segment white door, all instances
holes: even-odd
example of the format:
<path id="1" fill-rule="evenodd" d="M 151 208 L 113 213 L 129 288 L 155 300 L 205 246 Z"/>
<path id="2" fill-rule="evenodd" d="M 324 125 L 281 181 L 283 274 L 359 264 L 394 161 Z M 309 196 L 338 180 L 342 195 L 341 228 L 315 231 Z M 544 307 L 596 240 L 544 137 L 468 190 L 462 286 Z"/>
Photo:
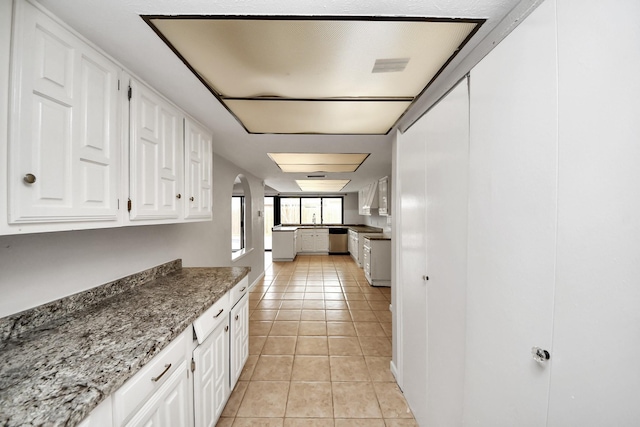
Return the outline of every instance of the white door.
<path id="1" fill-rule="evenodd" d="M 231 355 L 230 386 L 232 390 L 241 374 L 248 356 L 248 331 L 249 325 L 248 320 L 249 316 L 248 305 L 248 296 L 245 294 L 235 306 L 232 310 L 230 315 L 231 337 Z"/>
<path id="2" fill-rule="evenodd" d="M 466 315 L 466 266 L 469 141 L 469 106 L 468 85 L 466 80 L 461 83 L 442 100 L 422 119 L 427 121 L 426 164 L 427 272 L 428 277 L 427 288 L 427 387 L 426 426 L 442 426 L 453 427 L 462 425 L 464 386 Z"/>
<path id="3" fill-rule="evenodd" d="M 470 159 L 468 263 L 466 376 L 464 421 L 466 426 L 521 427 L 546 425 L 551 365 L 553 361 L 552 337 L 556 250 L 557 206 L 557 70 L 555 16 L 555 2 L 551 0 L 543 3 L 470 73 Z M 532 359 L 531 349 L 535 346 L 551 351 L 551 361 L 541 365 Z"/>
<path id="4" fill-rule="evenodd" d="M 17 88 L 12 95 L 9 175 L 10 191 L 10 223 L 37 222 L 116 220 L 118 207 L 117 195 L 119 139 L 118 128 L 118 81 L 120 70 L 114 64 L 27 2 L 16 2 L 16 16 L 12 62 L 12 78 Z"/>
<path id="5" fill-rule="evenodd" d="M 135 427 L 139 426 L 150 427 L 187 427 L 192 425 L 193 421 L 192 416 L 193 410 L 189 392 L 190 383 L 188 377 L 187 366 L 187 362 L 183 361 L 157 392 L 152 395 L 143 406 L 126 425 L 126 427 Z"/>
<path id="6" fill-rule="evenodd" d="M 193 351 L 193 358 L 195 362 L 194 381 L 194 403 L 195 427 L 214 427 L 224 408 L 229 392 L 228 378 L 229 370 L 229 325 L 226 321 L 218 325 L 202 344 Z"/>
<path id="7" fill-rule="evenodd" d="M 184 203 L 187 207 L 185 211 L 185 218 L 189 219 L 200 218 L 212 218 L 212 212 L 212 136 L 208 131 L 189 118 L 185 118 L 185 124 L 184 152 L 186 174 L 185 185 L 185 195 L 186 199 Z"/>
<path id="8" fill-rule="evenodd" d="M 148 87 L 132 79 L 131 83 L 132 97 L 130 103 L 130 127 L 131 131 L 130 144 L 130 196 L 132 203 L 130 219 L 134 220 L 157 219 L 178 219 L 182 208 L 183 190 L 183 118 L 178 110 Z"/>
<path id="9" fill-rule="evenodd" d="M 397 284 L 400 288 L 399 327 L 400 339 L 398 343 L 403 392 L 419 425 L 426 425 L 427 371 L 427 309 L 426 286 L 423 276 L 427 273 L 426 260 L 426 223 L 425 219 L 426 203 L 425 162 L 426 122 L 422 120 L 415 124 L 404 134 L 398 135 L 398 143 L 399 151 L 397 163 L 400 185 L 402 189 L 399 195 L 399 206 L 401 210 L 401 220 L 399 234 L 401 255 L 398 260 L 401 278 Z"/>
<path id="10" fill-rule="evenodd" d="M 638 22 L 640 2 L 623 0 L 603 2 L 584 2 L 577 0 L 558 0 L 558 53 L 561 63 L 559 70 L 560 91 L 559 96 L 559 167 L 558 258 L 552 362 L 553 366 L 549 404 L 549 426 L 640 426 L 640 285 L 640 200 L 638 193 L 640 178 L 640 122 L 637 117 L 640 110 L 640 41 Z M 615 10 L 616 20 L 602 20 L 605 10 Z M 588 103 L 585 98 L 585 87 L 588 91 Z"/>

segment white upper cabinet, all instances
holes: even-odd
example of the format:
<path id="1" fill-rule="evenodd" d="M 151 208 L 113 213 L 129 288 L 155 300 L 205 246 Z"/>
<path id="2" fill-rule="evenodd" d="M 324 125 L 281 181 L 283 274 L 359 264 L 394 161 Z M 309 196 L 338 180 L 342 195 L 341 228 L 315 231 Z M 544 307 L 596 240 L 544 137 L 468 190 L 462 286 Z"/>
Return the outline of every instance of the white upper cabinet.
<path id="1" fill-rule="evenodd" d="M 119 121 L 119 101 L 118 82 L 120 70 L 116 65 L 52 19 L 27 2 L 19 1 L 15 3 L 15 15 L 11 64 L 12 80 L 9 149 L 9 224 L 69 222 L 73 221 L 118 221 Z"/>
<path id="2" fill-rule="evenodd" d="M 378 199 L 379 205 L 379 209 L 378 213 L 382 216 L 386 216 L 390 215 L 390 208 L 389 185 L 389 177 L 384 177 L 379 179 L 378 184 L 378 192 L 379 194 Z"/>
<path id="3" fill-rule="evenodd" d="M 185 178 L 185 219 L 212 219 L 212 137 L 210 132 L 187 117 L 184 124 L 184 131 L 185 135 L 184 140 Z"/>
<path id="4" fill-rule="evenodd" d="M 359 204 L 359 215 L 371 215 L 371 208 L 378 208 L 378 180 L 369 184 L 368 186 L 361 189 L 358 194 Z"/>
<path id="5" fill-rule="evenodd" d="M 179 110 L 150 88 L 131 78 L 130 119 L 130 219 L 135 221 L 140 220 L 178 220 L 182 217 L 183 187 L 183 145 L 184 141 L 183 124 L 183 115 Z"/>

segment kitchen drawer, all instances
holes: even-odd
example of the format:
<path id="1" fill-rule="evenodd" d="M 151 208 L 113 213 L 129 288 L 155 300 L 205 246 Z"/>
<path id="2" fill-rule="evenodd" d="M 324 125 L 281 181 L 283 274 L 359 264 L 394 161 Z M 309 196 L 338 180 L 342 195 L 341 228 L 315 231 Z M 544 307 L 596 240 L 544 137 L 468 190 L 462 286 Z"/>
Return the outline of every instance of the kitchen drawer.
<path id="1" fill-rule="evenodd" d="M 204 313 L 199 318 L 194 321 L 193 325 L 198 343 L 201 344 L 208 336 L 221 322 L 226 320 L 231 307 L 229 303 L 229 292 L 227 292 Z"/>
<path id="2" fill-rule="evenodd" d="M 235 306 L 235 305 L 240 299 L 244 295 L 248 293 L 249 287 L 248 282 L 248 278 L 246 275 L 240 282 L 233 287 L 230 293 L 230 297 L 231 307 Z"/>
<path id="3" fill-rule="evenodd" d="M 113 394 L 114 424 L 117 426 L 122 425 L 125 420 L 131 416 L 140 405 L 147 401 L 148 397 L 158 390 L 174 372 L 178 369 L 180 365 L 185 366 L 184 363 L 187 357 L 189 340 L 192 328 L 188 328 L 177 337 L 165 348 Z"/>

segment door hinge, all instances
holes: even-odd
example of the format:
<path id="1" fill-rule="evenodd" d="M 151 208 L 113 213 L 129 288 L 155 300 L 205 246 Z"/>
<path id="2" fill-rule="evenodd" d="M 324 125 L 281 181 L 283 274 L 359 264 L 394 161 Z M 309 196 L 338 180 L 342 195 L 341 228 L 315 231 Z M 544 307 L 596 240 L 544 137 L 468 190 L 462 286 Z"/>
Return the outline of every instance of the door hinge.
<path id="1" fill-rule="evenodd" d="M 121 209 L 120 208 L 120 201 L 121 200 L 117 199 L 117 210 Z"/>
<path id="2" fill-rule="evenodd" d="M 131 100 L 132 96 L 132 89 L 130 85 L 128 88 L 128 90 L 127 95 L 129 100 Z"/>
<path id="3" fill-rule="evenodd" d="M 118 80 L 117 87 L 118 92 L 120 89 L 120 80 Z"/>
<path id="4" fill-rule="evenodd" d="M 127 204 L 127 208 L 129 212 L 131 211 L 132 207 L 132 202 L 130 198 L 129 197 Z"/>
<path id="5" fill-rule="evenodd" d="M 192 357 L 191 364 L 191 372 L 195 372 L 196 366 L 196 364 L 193 358 Z"/>

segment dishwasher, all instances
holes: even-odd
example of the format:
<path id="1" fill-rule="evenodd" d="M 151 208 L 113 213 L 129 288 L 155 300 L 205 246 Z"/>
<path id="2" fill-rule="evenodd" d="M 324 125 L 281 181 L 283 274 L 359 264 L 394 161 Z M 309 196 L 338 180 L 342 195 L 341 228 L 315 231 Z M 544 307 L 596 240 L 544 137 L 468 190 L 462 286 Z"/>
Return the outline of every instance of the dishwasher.
<path id="1" fill-rule="evenodd" d="M 329 254 L 348 254 L 348 229 L 344 228 L 329 228 Z"/>

